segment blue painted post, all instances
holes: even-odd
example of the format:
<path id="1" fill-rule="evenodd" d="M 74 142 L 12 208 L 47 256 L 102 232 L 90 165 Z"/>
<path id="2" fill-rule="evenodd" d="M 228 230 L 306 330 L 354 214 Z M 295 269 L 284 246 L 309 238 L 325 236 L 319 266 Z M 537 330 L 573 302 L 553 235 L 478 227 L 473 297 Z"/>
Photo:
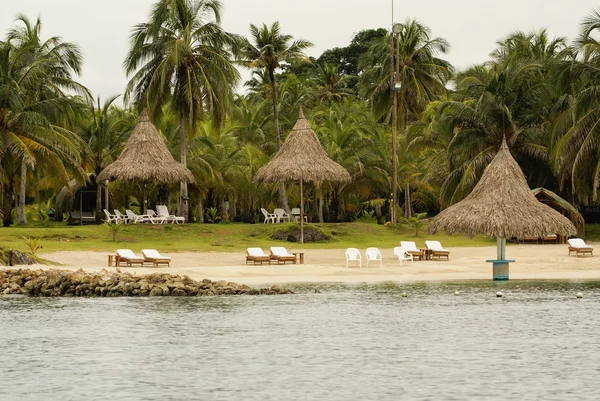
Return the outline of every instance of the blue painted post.
<path id="1" fill-rule="evenodd" d="M 502 238 L 497 238 L 497 260 L 486 260 L 486 262 L 492 263 L 493 269 L 493 281 L 504 281 L 509 280 L 509 262 L 516 262 L 513 260 L 506 260 L 506 239 Z"/>

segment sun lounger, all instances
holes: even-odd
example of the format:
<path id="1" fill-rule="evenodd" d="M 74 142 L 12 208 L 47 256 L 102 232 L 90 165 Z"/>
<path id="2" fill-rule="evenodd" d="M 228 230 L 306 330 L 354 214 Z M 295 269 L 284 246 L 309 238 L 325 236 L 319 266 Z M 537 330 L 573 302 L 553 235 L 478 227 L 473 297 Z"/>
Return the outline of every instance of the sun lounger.
<path id="1" fill-rule="evenodd" d="M 158 266 L 160 264 L 167 264 L 168 268 L 170 265 L 171 258 L 167 256 L 161 255 L 157 250 L 153 249 L 143 249 L 142 254 L 145 260 L 145 262 L 148 262 L 153 263 L 154 266 Z"/>
<path id="2" fill-rule="evenodd" d="M 162 221 L 169 223 L 170 222 L 174 224 L 180 224 L 185 223 L 185 217 L 181 216 L 172 215 L 170 214 L 166 205 L 157 205 L 157 211 L 158 217 L 159 217 L 165 220 Z"/>
<path id="3" fill-rule="evenodd" d="M 436 256 L 439 260 L 442 257 L 448 258 L 446 259 L 449 260 L 449 255 L 450 251 L 447 250 L 442 247 L 439 241 L 425 241 L 425 245 L 427 249 L 427 250 L 431 252 L 431 259 L 435 259 Z"/>
<path id="4" fill-rule="evenodd" d="M 128 266 L 132 266 L 132 264 L 138 264 L 142 267 L 145 260 L 144 257 L 136 256 L 131 250 L 127 249 L 117 249 L 116 252 L 117 257 L 116 261 L 116 265 L 120 267 L 123 262 Z"/>
<path id="5" fill-rule="evenodd" d="M 535 237 L 531 236 L 533 237 L 525 237 L 522 239 L 522 243 L 524 244 L 527 243 L 534 243 L 538 244 L 539 242 L 539 237 Z"/>
<path id="6" fill-rule="evenodd" d="M 370 247 L 366 249 L 367 267 L 369 267 L 369 263 L 372 261 L 376 261 L 375 262 L 379 261 L 380 267 L 382 264 L 382 257 L 381 253 L 378 248 L 374 247 Z"/>
<path id="7" fill-rule="evenodd" d="M 296 264 L 296 256 L 288 252 L 285 247 L 271 247 L 270 250 L 271 255 L 270 255 L 272 260 L 276 260 L 279 265 L 282 261 L 284 264 L 288 261 L 293 262 L 291 263 Z"/>
<path id="8" fill-rule="evenodd" d="M 246 253 L 246 264 L 250 263 L 248 262 L 252 262 L 255 264 L 258 262 L 262 263 L 267 261 L 270 265 L 271 263 L 271 256 L 265 253 L 264 252 L 261 248 L 247 248 Z"/>
<path id="9" fill-rule="evenodd" d="M 418 258 L 419 260 L 423 260 L 424 256 L 425 256 L 423 251 L 417 248 L 415 242 L 411 241 L 400 241 L 400 246 L 408 253 L 414 257 L 412 258 Z"/>
<path id="10" fill-rule="evenodd" d="M 588 254 L 593 257 L 593 248 L 585 243 L 583 239 L 577 238 L 568 239 L 568 243 L 569 257 L 573 251 L 576 255 L 576 256 Z"/>
<path id="11" fill-rule="evenodd" d="M 550 243 L 554 243 L 557 244 L 558 242 L 558 236 L 556 235 L 547 235 L 542 238 L 542 244 Z"/>
<path id="12" fill-rule="evenodd" d="M 397 256 L 400 265 L 402 266 L 404 261 L 406 261 L 410 260 L 412 264 L 413 260 L 413 256 L 409 253 L 402 247 L 395 247 L 394 250 L 394 255 Z"/>
<path id="13" fill-rule="evenodd" d="M 358 262 L 360 268 L 361 266 L 362 268 L 362 263 L 360 251 L 356 248 L 348 248 L 345 253 L 346 261 L 346 269 L 348 266 L 349 262 Z"/>
<path id="14" fill-rule="evenodd" d="M 266 224 L 270 222 L 273 223 L 275 223 L 275 219 L 277 218 L 277 215 L 270 213 L 264 208 L 261 208 L 260 210 L 264 217 L 264 222 L 262 223 Z"/>
<path id="15" fill-rule="evenodd" d="M 128 209 L 126 209 L 126 214 L 128 217 L 130 223 L 134 223 L 135 224 L 140 223 L 144 223 L 150 221 L 150 220 L 149 216 L 145 215 L 139 215 L 135 214 L 132 210 Z"/>
<path id="16" fill-rule="evenodd" d="M 111 214 L 107 209 L 103 209 L 103 211 L 105 214 L 106 218 L 105 222 L 109 224 L 114 223 L 114 224 L 118 224 L 122 221 L 118 218 L 118 216 Z"/>
<path id="17" fill-rule="evenodd" d="M 122 214 L 119 210 L 115 209 L 114 208 L 114 212 L 117 217 L 120 221 L 125 222 L 125 224 L 128 224 L 130 221 L 129 216 L 125 215 Z"/>
<path id="18" fill-rule="evenodd" d="M 296 223 L 297 222 L 300 220 L 301 215 L 300 208 L 292 208 L 291 213 L 291 217 L 293 217 Z M 308 222 L 308 218 L 305 214 L 304 219 L 305 220 L 303 221 Z"/>

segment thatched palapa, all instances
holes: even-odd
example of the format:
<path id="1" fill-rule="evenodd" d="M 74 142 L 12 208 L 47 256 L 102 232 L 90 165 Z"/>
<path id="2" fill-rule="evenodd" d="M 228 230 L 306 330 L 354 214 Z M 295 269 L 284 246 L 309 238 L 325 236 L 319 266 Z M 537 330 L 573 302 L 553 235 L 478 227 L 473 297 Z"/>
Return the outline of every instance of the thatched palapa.
<path id="1" fill-rule="evenodd" d="M 298 120 L 278 152 L 269 163 L 261 168 L 254 177 L 254 181 L 272 182 L 277 181 L 339 181 L 344 182 L 351 181 L 351 177 L 345 168 L 329 158 L 311 127 L 300 108 Z"/>
<path id="2" fill-rule="evenodd" d="M 430 232 L 444 231 L 449 234 L 460 234 L 472 237 L 478 234 L 485 234 L 492 237 L 505 239 L 514 237 L 518 238 L 543 236 L 555 234 L 563 236 L 575 235 L 577 231 L 572 222 L 560 213 L 538 201 L 529 188 L 523 172 L 510 153 L 505 141 L 503 141 L 500 151 L 486 168 L 480 180 L 472 192 L 465 199 L 446 209 L 433 219 L 428 227 Z"/>
<path id="3" fill-rule="evenodd" d="M 137 124 L 130 136 L 122 152 L 115 162 L 106 167 L 97 177 L 98 182 L 118 180 L 154 183 L 170 183 L 183 182 L 194 183 L 194 178 L 190 171 L 182 164 L 174 160 L 171 154 L 162 140 L 156 128 L 149 119 L 147 113 L 143 111 Z"/>
<path id="4" fill-rule="evenodd" d="M 585 222 L 583 217 L 573 205 L 552 191 L 541 187 L 531 190 L 536 199 L 546 205 L 556 210 L 568 218 L 576 227 L 578 236 L 583 237 L 585 232 Z"/>
<path id="5" fill-rule="evenodd" d="M 332 181 L 347 182 L 351 181 L 351 177 L 345 168 L 330 159 L 320 143 L 315 133 L 303 113 L 302 107 L 300 106 L 298 120 L 278 152 L 269 163 L 259 169 L 254 178 L 254 182 L 261 181 L 271 182 L 276 181 L 300 181 L 300 239 L 303 244 L 304 207 L 303 202 L 303 181 Z"/>

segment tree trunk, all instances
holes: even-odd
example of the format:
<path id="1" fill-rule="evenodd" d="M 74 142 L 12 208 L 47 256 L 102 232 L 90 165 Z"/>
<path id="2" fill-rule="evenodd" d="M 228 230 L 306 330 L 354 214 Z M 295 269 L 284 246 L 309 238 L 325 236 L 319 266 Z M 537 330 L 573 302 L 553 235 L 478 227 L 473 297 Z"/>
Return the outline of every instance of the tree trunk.
<path id="1" fill-rule="evenodd" d="M 272 105 L 274 120 L 276 143 L 276 150 L 279 151 L 281 144 L 281 136 L 279 122 L 279 117 L 277 101 L 277 89 L 274 74 L 274 70 L 269 70 L 269 76 L 271 83 L 272 101 Z M 283 182 L 279 182 L 279 193 L 281 205 L 284 210 L 289 214 L 290 210 L 287 197 L 285 190 L 285 186 Z"/>
<path id="2" fill-rule="evenodd" d="M 318 207 L 317 205 L 318 220 L 320 223 L 324 223 L 323 208 L 324 199 L 323 198 L 323 190 L 320 184 L 317 189 L 318 195 Z"/>
<path id="3" fill-rule="evenodd" d="M 204 219 L 204 204 L 201 192 L 199 190 L 198 192 L 198 222 L 202 224 L 205 222 Z"/>
<path id="4" fill-rule="evenodd" d="M 411 198 L 410 189 L 410 185 L 406 183 L 405 192 L 405 196 L 404 215 L 406 219 L 409 219 L 412 215 Z"/>
<path id="5" fill-rule="evenodd" d="M 26 185 L 27 173 L 27 166 L 24 160 L 21 161 L 20 180 L 19 192 L 18 203 L 18 209 L 17 224 L 22 225 L 26 224 L 27 222 L 25 210 Z"/>
<path id="6" fill-rule="evenodd" d="M 13 195 L 12 178 L 9 178 L 8 183 L 4 185 L 3 198 L 2 207 L 3 205 L 3 226 L 8 227 L 13 224 L 12 211 L 12 199 Z"/>
<path id="7" fill-rule="evenodd" d="M 95 215 L 96 213 L 95 220 L 98 225 L 102 222 L 103 213 L 102 208 L 102 186 L 97 180 L 96 182 L 96 200 Z M 108 207 L 107 205 L 106 208 Z"/>
<path id="8" fill-rule="evenodd" d="M 187 150 L 185 130 L 185 118 L 182 106 L 180 108 L 179 134 L 180 138 L 180 162 L 187 168 Z M 180 182 L 180 195 L 179 212 L 179 216 L 184 216 L 189 222 L 188 203 L 189 199 L 188 194 L 188 189 L 187 182 Z"/>

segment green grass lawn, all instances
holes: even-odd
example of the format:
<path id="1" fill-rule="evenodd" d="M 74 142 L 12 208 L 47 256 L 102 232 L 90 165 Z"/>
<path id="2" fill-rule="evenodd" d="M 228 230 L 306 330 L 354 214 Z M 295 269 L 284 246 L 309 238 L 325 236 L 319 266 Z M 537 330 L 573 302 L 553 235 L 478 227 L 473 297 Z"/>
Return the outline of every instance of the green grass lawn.
<path id="1" fill-rule="evenodd" d="M 110 230 L 102 225 L 67 226 L 63 223 L 52 223 L 48 228 L 34 224 L 16 227 L 0 228 L 0 247 L 24 251 L 28 250 L 22 237 L 31 237 L 40 238 L 39 243 L 43 248 L 38 253 L 61 251 L 89 250 L 111 252 L 118 248 L 130 248 L 136 251 L 145 248 L 155 248 L 165 252 L 198 251 L 242 251 L 249 247 L 256 246 L 266 248 L 276 245 L 296 247 L 299 245 L 271 239 L 272 232 L 282 225 L 264 224 L 243 224 L 239 223 L 227 224 L 141 225 L 125 225 L 118 234 L 117 242 L 113 242 Z M 494 245 L 495 241 L 482 236 L 472 239 L 464 237 L 452 237 L 444 235 L 428 235 L 426 229 L 421 231 L 417 239 L 413 229 L 401 226 L 393 227 L 364 223 L 355 222 L 351 223 L 335 223 L 314 225 L 332 236 L 332 240 L 327 242 L 304 244 L 304 248 L 343 248 L 352 247 L 365 248 L 371 246 L 390 248 L 398 245 L 400 240 L 412 240 L 422 247 L 424 239 L 438 239 L 445 247 Z"/>

